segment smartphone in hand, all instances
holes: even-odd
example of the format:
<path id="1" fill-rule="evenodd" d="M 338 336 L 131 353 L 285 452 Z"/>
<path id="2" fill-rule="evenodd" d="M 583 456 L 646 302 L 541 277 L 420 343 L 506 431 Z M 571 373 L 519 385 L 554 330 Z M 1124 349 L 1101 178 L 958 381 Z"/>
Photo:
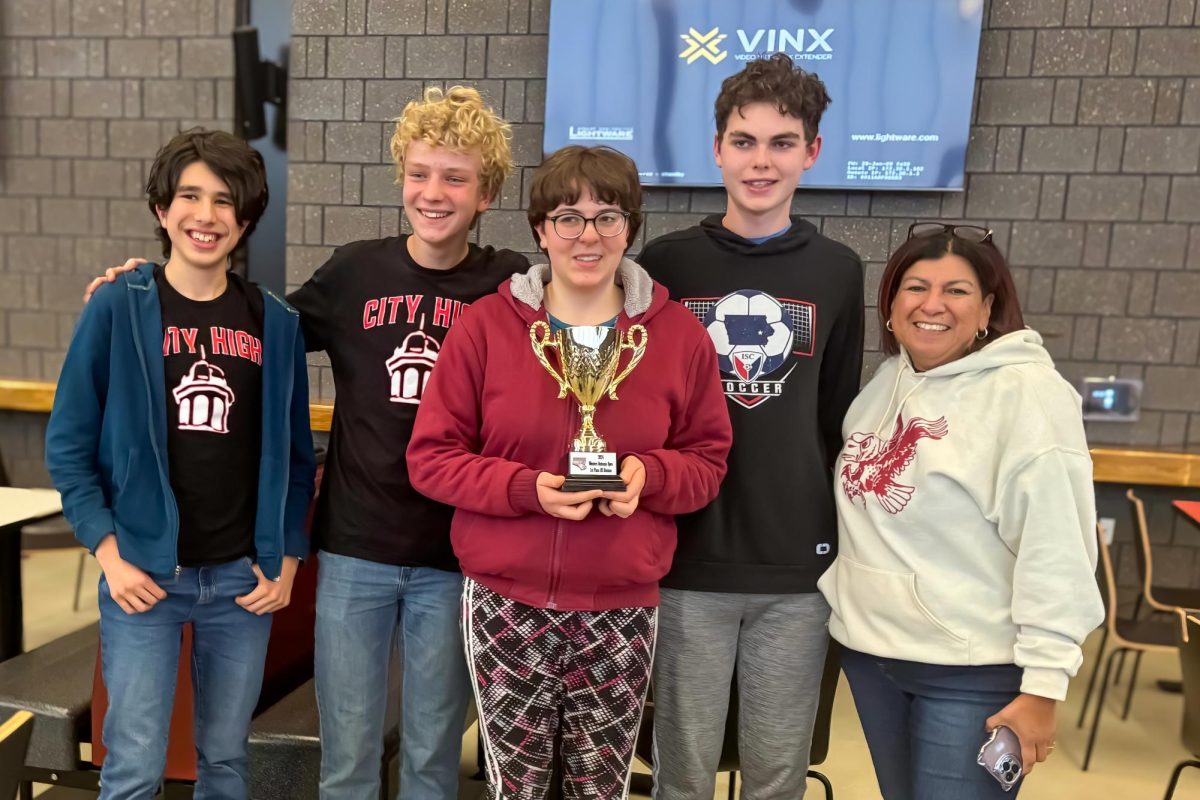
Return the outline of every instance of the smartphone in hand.
<path id="1" fill-rule="evenodd" d="M 1011 791 L 1019 781 L 1023 773 L 1020 741 L 1016 734 L 1007 726 L 999 726 L 991 731 L 981 747 L 976 760 L 993 778 L 999 782 L 1004 791 Z"/>

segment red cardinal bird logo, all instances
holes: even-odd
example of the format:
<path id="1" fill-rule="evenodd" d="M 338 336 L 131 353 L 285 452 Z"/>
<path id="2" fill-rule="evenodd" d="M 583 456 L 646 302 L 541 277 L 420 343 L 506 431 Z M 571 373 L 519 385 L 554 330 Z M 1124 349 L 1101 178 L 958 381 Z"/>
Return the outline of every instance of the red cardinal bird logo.
<path id="1" fill-rule="evenodd" d="M 914 487 L 898 483 L 896 479 L 909 465 L 915 456 L 917 444 L 923 438 L 940 439 L 948 434 L 948 425 L 944 416 L 934 421 L 914 417 L 905 423 L 898 412 L 893 435 L 885 442 L 873 433 L 864 434 L 856 433 L 849 437 L 841 457 L 845 463 L 840 472 L 842 487 L 849 499 L 861 498 L 865 509 L 867 493 L 873 495 L 888 513 L 897 514 L 907 505 L 914 491 Z"/>

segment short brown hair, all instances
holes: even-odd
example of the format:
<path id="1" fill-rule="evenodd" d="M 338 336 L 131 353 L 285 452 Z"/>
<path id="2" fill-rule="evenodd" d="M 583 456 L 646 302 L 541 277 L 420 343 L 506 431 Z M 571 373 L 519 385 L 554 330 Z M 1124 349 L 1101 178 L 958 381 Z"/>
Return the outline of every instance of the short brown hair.
<path id="1" fill-rule="evenodd" d="M 148 206 L 156 221 L 156 235 L 161 242 L 164 258 L 170 258 L 172 246 L 168 233 L 158 221 L 157 210 L 170 208 L 182 173 L 192 163 L 202 162 L 228 186 L 232 198 L 237 222 L 246 226 L 237 246 L 243 246 L 267 207 L 269 198 L 264 161 L 259 153 L 240 138 L 223 131 L 208 131 L 201 128 L 193 128 L 176 135 L 159 150 L 151 167 L 145 190 L 148 198 Z"/>
<path id="2" fill-rule="evenodd" d="M 597 201 L 616 205 L 629 214 L 625 232 L 627 247 L 636 237 L 642 223 L 642 193 L 637 166 L 631 158 L 611 148 L 603 146 L 591 147 L 573 145 L 561 149 L 548 156 L 534 172 L 527 215 L 536 242 L 538 241 L 537 226 L 543 223 L 551 212 L 560 205 L 576 203 L 584 189 L 589 190 Z"/>
<path id="3" fill-rule="evenodd" d="M 881 348 L 887 355 L 899 354 L 899 346 L 894 333 L 887 328 L 892 306 L 905 273 L 916 262 L 927 259 L 939 259 L 949 254 L 959 255 L 969 264 L 979 281 L 982 297 L 993 295 L 990 317 L 987 329 L 990 335 L 983 342 L 975 342 L 982 348 L 999 336 L 1023 329 L 1025 325 L 1014 283 L 1004 257 L 990 240 L 979 243 L 956 237 L 947 232 L 939 235 L 910 238 L 895 251 L 887 263 L 880 281 L 877 312 L 880 324 Z"/>
<path id="4" fill-rule="evenodd" d="M 824 84 L 817 75 L 796 67 L 792 58 L 784 53 L 777 53 L 767 58 L 750 61 L 743 70 L 725 79 L 716 100 L 714 112 L 718 138 L 724 135 L 730 114 L 746 105 L 758 102 L 771 103 L 781 114 L 800 119 L 804 123 L 806 141 L 811 144 L 818 134 L 820 121 L 831 100 Z"/>
<path id="5" fill-rule="evenodd" d="M 510 144 L 511 126 L 486 105 L 477 89 L 461 86 L 452 86 L 446 92 L 438 87 L 426 88 L 422 100 L 409 102 L 396 120 L 396 127 L 390 142 L 390 151 L 396 166 L 396 183 L 403 183 L 404 165 L 408 145 L 415 141 L 422 141 L 432 147 L 442 147 L 461 152 L 478 149 L 482 163 L 480 186 L 484 197 L 495 201 L 513 165 Z"/>

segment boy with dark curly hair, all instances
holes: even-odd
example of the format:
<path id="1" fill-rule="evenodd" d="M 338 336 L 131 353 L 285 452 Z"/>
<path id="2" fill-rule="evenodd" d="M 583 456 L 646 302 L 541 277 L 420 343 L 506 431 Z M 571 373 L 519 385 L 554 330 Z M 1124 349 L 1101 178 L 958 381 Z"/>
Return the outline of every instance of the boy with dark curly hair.
<path id="1" fill-rule="evenodd" d="M 304 347 L 298 316 L 283 300 L 229 272 L 229 256 L 250 235 L 268 200 L 263 158 L 241 140 L 221 131 L 194 130 L 178 134 L 157 153 L 146 189 L 165 263 L 145 263 L 98 290 L 80 317 L 59 380 L 46 440 L 46 462 L 78 540 L 94 554 L 103 572 L 99 588 L 102 670 L 109 698 L 102 736 L 108 751 L 101 770 L 101 798 L 151 798 L 162 780 L 183 625 L 192 624 L 197 797 L 248 797 L 247 740 L 251 715 L 259 698 L 272 614 L 288 604 L 299 560 L 308 553 L 303 519 L 313 492 L 314 470 Z"/>

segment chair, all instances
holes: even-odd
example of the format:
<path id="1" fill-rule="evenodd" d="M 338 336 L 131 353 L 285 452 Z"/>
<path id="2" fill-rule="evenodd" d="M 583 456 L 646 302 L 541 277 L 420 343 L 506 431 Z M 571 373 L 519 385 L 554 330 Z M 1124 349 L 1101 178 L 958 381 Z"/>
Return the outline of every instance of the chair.
<path id="1" fill-rule="evenodd" d="M 1164 622 L 1156 619 L 1134 620 L 1121 619 L 1117 615 L 1117 591 L 1110 551 L 1102 528 L 1097 524 L 1097 530 L 1100 558 L 1100 573 L 1099 585 L 1106 612 L 1105 629 L 1096 663 L 1090 678 L 1080 717 L 1079 727 L 1085 719 L 1098 674 L 1101 659 L 1110 640 L 1112 644 L 1106 659 L 1093 721 L 1083 762 L 1083 771 L 1088 769 L 1096 740 L 1113 666 L 1118 655 L 1128 653 L 1140 654 L 1146 652 L 1169 652 L 1176 649 L 1176 624 L 1172 621 Z"/>
<path id="2" fill-rule="evenodd" d="M 1200 768 L 1200 728 L 1200 619 L 1189 615 L 1181 609 L 1175 609 L 1179 619 L 1178 639 L 1184 699 L 1184 712 L 1181 737 L 1184 746 L 1196 757 L 1179 762 L 1172 772 L 1164 800 L 1172 800 L 1181 773 L 1188 767 Z"/>
<path id="3" fill-rule="evenodd" d="M 0 798 L 12 798 L 17 794 L 19 783 L 18 777 L 23 766 L 33 727 L 33 714 L 25 709 L 16 712 L 0 726 Z"/>
<path id="4" fill-rule="evenodd" d="M 1138 598 L 1134 614 L 1136 619 L 1142 600 L 1156 612 L 1175 614 L 1178 609 L 1200 609 L 1200 588 L 1163 586 L 1153 584 L 1153 556 L 1144 502 L 1130 489 L 1126 493 L 1126 498 L 1130 501 L 1134 526 L 1140 545 L 1136 550 L 1139 579 L 1142 585 L 1142 591 Z"/>
<path id="5" fill-rule="evenodd" d="M 1132 526 L 1139 542 L 1135 550 L 1139 581 L 1142 589 L 1135 601 L 1133 618 L 1138 619 L 1144 602 L 1155 613 L 1173 613 L 1178 609 L 1200 609 L 1200 588 L 1153 585 L 1153 554 L 1144 502 L 1130 489 L 1125 494 L 1130 503 Z M 1129 713 L 1141 657 L 1140 651 L 1135 657 L 1122 719 L 1127 719 Z M 1124 663 L 1124 655 L 1117 664 L 1115 681 L 1119 683 Z"/>
<path id="6" fill-rule="evenodd" d="M 20 545 L 21 551 L 57 549 L 80 549 L 80 555 L 75 586 L 73 610 L 79 611 L 82 582 L 88 553 L 74 537 L 73 530 L 62 514 L 22 527 Z M 0 452 L 0 487 L 9 487 L 11 483 L 3 462 L 3 456 Z"/>
<path id="7" fill-rule="evenodd" d="M 821 783 L 825 790 L 826 800 L 834 800 L 833 786 L 827 776 L 811 768 L 823 764 L 828 754 L 833 707 L 840 671 L 841 645 L 830 639 L 820 683 L 818 704 L 810 748 L 808 777 Z M 716 772 L 729 772 L 729 800 L 737 797 L 737 774 L 740 764 L 738 744 L 738 724 L 740 705 L 735 671 L 731 686 L 722 750 Z M 648 697 L 635 748 L 636 756 L 648 765 L 653 766 L 653 727 L 654 705 L 652 697 Z M 643 780 L 635 782 L 634 787 L 649 794 L 648 776 L 634 775 Z"/>
<path id="8" fill-rule="evenodd" d="M 78 549 L 79 557 L 74 591 L 73 610 L 78 611 L 80 607 L 81 589 L 89 551 L 82 547 L 74 535 L 73 529 L 63 515 L 57 515 L 50 518 L 23 526 L 21 530 L 21 551 L 61 549 Z"/>

